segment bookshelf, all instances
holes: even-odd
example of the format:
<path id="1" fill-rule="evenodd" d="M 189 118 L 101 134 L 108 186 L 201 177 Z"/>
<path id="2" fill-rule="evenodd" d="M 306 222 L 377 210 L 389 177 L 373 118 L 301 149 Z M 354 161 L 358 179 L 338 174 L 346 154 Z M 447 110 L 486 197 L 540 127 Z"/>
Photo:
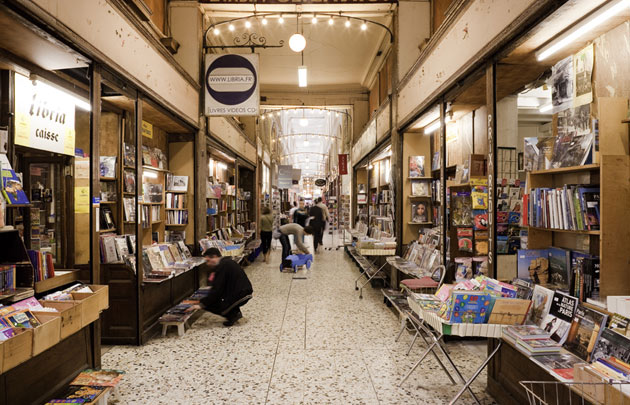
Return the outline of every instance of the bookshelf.
<path id="1" fill-rule="evenodd" d="M 604 297 L 611 295 L 625 295 L 629 293 L 630 279 L 627 270 L 629 263 L 627 252 L 627 245 L 624 241 L 630 240 L 630 222 L 627 217 L 627 202 L 630 197 L 630 180 L 628 175 L 619 175 L 623 173 L 630 173 L 630 157 L 626 155 L 599 155 L 600 163 L 582 166 L 538 171 L 528 173 L 526 192 L 539 187 L 562 187 L 566 184 L 579 184 L 600 187 L 600 230 L 582 231 L 534 227 L 528 226 L 528 249 L 534 249 L 554 246 L 572 250 L 583 251 L 600 257 L 600 295 Z"/>
<path id="2" fill-rule="evenodd" d="M 434 219 L 433 210 L 433 194 L 431 184 L 433 177 L 425 175 L 431 174 L 431 138 L 420 133 L 404 133 L 403 137 L 402 176 L 403 180 L 402 189 L 402 205 L 403 209 L 402 214 L 403 229 L 402 236 L 402 247 L 417 239 L 420 228 L 433 226 Z M 420 156 L 424 157 L 424 170 L 425 176 L 409 178 L 409 158 L 412 156 Z M 417 206 L 417 204 L 425 204 L 427 220 L 423 221 L 414 221 L 413 218 L 412 206 Z M 414 195 L 412 192 L 412 182 L 425 183 L 428 193 L 425 195 Z"/>

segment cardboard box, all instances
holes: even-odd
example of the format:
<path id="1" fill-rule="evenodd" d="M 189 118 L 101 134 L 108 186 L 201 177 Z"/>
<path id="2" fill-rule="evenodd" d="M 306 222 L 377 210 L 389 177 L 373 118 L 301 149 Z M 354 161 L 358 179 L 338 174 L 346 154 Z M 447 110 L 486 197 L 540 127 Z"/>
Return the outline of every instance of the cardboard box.
<path id="1" fill-rule="evenodd" d="M 32 311 L 36 316 L 40 316 L 40 314 L 60 316 L 60 339 L 63 339 L 79 331 L 82 327 L 82 304 L 75 301 L 47 301 L 41 300 L 40 303 L 45 307 L 57 308 L 58 312 L 42 312 Z"/>
<path id="2" fill-rule="evenodd" d="M 586 398 L 596 403 L 604 403 L 605 399 L 605 387 L 604 382 L 601 376 L 590 368 L 587 364 L 579 364 L 574 366 L 574 375 L 575 389 L 581 394 L 583 393 Z M 579 384 L 584 383 L 586 384 Z"/>
<path id="3" fill-rule="evenodd" d="M 40 312 L 36 316 L 41 324 L 39 327 L 33 329 L 33 350 L 32 355 L 35 356 L 41 353 L 51 347 L 59 343 L 61 334 L 61 317 L 53 313 Z"/>
<path id="4" fill-rule="evenodd" d="M 13 328 L 20 332 L 14 337 L 2 342 L 3 350 L 3 364 L 2 373 L 4 373 L 11 369 L 28 360 L 32 357 L 33 333 L 33 329 Z"/>

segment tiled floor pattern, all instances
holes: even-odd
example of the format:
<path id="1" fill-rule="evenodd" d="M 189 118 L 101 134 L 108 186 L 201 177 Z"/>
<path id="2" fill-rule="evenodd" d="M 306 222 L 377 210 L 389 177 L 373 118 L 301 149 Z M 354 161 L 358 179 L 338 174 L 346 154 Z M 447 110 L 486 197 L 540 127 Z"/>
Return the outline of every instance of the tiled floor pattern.
<path id="1" fill-rule="evenodd" d="M 254 287 L 254 297 L 243 309 L 244 318 L 233 328 L 224 328 L 219 317 L 205 313 L 181 339 L 173 333 L 164 338 L 155 338 L 142 347 L 117 346 L 109 349 L 103 356 L 103 367 L 121 369 L 127 373 L 119 389 L 119 403 L 126 404 L 438 404 L 447 403 L 457 390 L 448 380 L 434 358 L 428 358 L 405 383 L 401 389 L 396 386 L 423 351 L 424 345 L 417 344 L 409 356 L 404 355 L 412 336 L 406 333 L 398 343 L 394 341 L 399 325 L 396 315 L 385 306 L 379 289 L 367 288 L 361 301 L 353 287 L 358 270 L 340 249 L 318 253 L 308 280 L 292 280 L 292 274 L 278 272 L 279 250 L 273 252 L 271 265 L 257 262 L 246 269 Z M 485 342 L 448 342 L 448 349 L 465 376 L 470 376 L 485 353 Z M 484 391 L 486 377 L 484 372 L 472 387 L 484 405 L 494 402 Z M 466 404 L 475 402 L 466 393 L 458 403 Z"/>

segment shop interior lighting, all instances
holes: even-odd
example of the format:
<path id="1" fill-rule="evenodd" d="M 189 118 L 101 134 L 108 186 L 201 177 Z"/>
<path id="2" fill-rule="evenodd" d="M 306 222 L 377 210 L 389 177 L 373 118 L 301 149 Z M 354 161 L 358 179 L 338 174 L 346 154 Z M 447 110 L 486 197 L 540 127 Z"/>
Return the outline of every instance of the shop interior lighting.
<path id="1" fill-rule="evenodd" d="M 220 30 L 218 28 L 214 28 L 213 32 L 215 36 L 218 36 L 220 34 Z"/>
<path id="2" fill-rule="evenodd" d="M 267 25 L 268 21 L 264 16 L 261 21 L 262 25 Z"/>
<path id="3" fill-rule="evenodd" d="M 278 23 L 282 25 L 284 23 L 284 19 L 281 15 L 278 20 Z"/>
<path id="4" fill-rule="evenodd" d="M 298 77 L 299 87 L 303 88 L 308 86 L 307 85 L 307 67 L 304 65 L 298 67 Z"/>
<path id="5" fill-rule="evenodd" d="M 222 170 L 226 170 L 227 169 L 227 165 L 226 164 L 222 162 L 218 162 L 217 164 L 217 168 Z"/>
<path id="6" fill-rule="evenodd" d="M 539 51 L 536 55 L 538 61 L 542 61 L 559 52 L 560 50 L 573 43 L 578 39 L 607 21 L 611 18 L 619 14 L 625 10 L 630 6 L 630 0 L 614 0 L 601 7 L 568 30 Z"/>
<path id="7" fill-rule="evenodd" d="M 307 119 L 303 117 L 299 121 L 299 125 L 302 127 L 307 127 L 308 125 L 308 119 Z M 309 145 L 308 144 L 308 142 L 306 139 L 305 141 L 305 146 Z"/>
<path id="8" fill-rule="evenodd" d="M 414 129 L 424 128 L 435 121 L 439 119 L 440 115 L 439 108 L 438 110 L 437 108 L 430 112 L 413 126 Z"/>
<path id="9" fill-rule="evenodd" d="M 554 104 L 550 103 L 545 105 L 541 107 L 540 106 L 539 112 L 544 113 L 548 112 L 553 109 L 553 105 Z"/>
<path id="10" fill-rule="evenodd" d="M 251 29 L 251 23 L 250 21 L 246 21 L 245 23 L 245 27 L 249 29 L 250 27 Z"/>
<path id="11" fill-rule="evenodd" d="M 345 23 L 345 27 L 350 27 L 351 23 L 350 24 L 350 20 L 348 17 Z"/>
<path id="12" fill-rule="evenodd" d="M 307 120 L 303 118 L 304 119 L 300 120 L 300 125 L 305 126 L 309 125 Z M 307 147 L 309 146 L 309 141 L 307 136 L 304 141 L 304 146 Z M 306 125 L 302 125 L 302 120 L 305 120 L 306 121 Z"/>
<path id="13" fill-rule="evenodd" d="M 234 25 L 230 23 L 228 27 L 229 31 L 233 32 L 235 29 Z"/>
<path id="14" fill-rule="evenodd" d="M 146 168 L 144 172 L 143 170 L 143 178 L 151 178 L 155 179 L 158 177 L 157 173 L 156 173 L 152 171 L 148 171 Z"/>
<path id="15" fill-rule="evenodd" d="M 328 21 L 328 24 L 332 26 L 334 23 L 333 17 L 331 16 Z"/>
<path id="16" fill-rule="evenodd" d="M 361 30 L 363 31 L 367 30 L 367 25 L 365 21 L 363 21 L 361 25 Z"/>
<path id="17" fill-rule="evenodd" d="M 528 97 L 519 95 L 517 100 L 517 104 L 518 108 L 536 108 L 540 107 L 540 102 L 537 98 L 533 97 Z"/>
<path id="18" fill-rule="evenodd" d="M 89 102 L 82 99 L 70 93 L 66 90 L 62 88 L 51 85 L 41 80 L 35 75 L 31 75 L 30 79 L 37 88 L 37 90 L 49 94 L 49 98 L 53 99 L 58 98 L 60 91 L 66 97 L 71 100 L 77 108 L 87 111 L 91 111 L 91 106 Z"/>
<path id="19" fill-rule="evenodd" d="M 318 20 L 316 15 L 315 14 L 312 18 L 311 22 L 313 23 L 311 24 L 317 24 Z"/>
<path id="20" fill-rule="evenodd" d="M 306 43 L 304 36 L 299 33 L 295 33 L 290 37 L 289 42 L 289 46 L 291 50 L 297 53 L 301 52 L 305 49 Z"/>

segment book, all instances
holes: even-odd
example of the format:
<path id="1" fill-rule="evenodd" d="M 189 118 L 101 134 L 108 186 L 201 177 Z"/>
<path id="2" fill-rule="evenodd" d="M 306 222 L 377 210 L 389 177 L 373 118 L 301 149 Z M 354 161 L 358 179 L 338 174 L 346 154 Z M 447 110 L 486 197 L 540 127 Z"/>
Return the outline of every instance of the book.
<path id="1" fill-rule="evenodd" d="M 591 354 L 597 342 L 602 331 L 605 327 L 607 319 L 607 315 L 578 304 L 564 347 L 582 359 L 587 361 L 591 361 Z"/>
<path id="2" fill-rule="evenodd" d="M 100 156 L 100 176 L 106 178 L 113 178 L 117 177 L 116 174 L 116 156 Z"/>
<path id="3" fill-rule="evenodd" d="M 553 297 L 549 311 L 541 326 L 545 331 L 551 333 L 551 338 L 562 345 L 565 342 L 574 316 L 578 301 L 578 299 L 558 291 L 554 291 Z"/>
<path id="4" fill-rule="evenodd" d="M 123 160 L 123 162 L 124 166 L 129 167 L 134 167 L 136 159 L 135 154 L 136 156 L 136 150 L 135 145 L 128 143 L 124 143 Z"/>
<path id="5" fill-rule="evenodd" d="M 409 156 L 409 178 L 414 178 L 425 177 L 424 156 Z"/>
<path id="6" fill-rule="evenodd" d="M 163 185 L 154 183 L 144 183 L 143 186 L 144 194 L 144 201 L 152 203 L 161 203 L 163 200 Z"/>
<path id="7" fill-rule="evenodd" d="M 538 162 L 540 153 L 538 147 L 538 137 L 525 137 L 524 140 L 524 157 L 523 163 L 524 171 L 528 172 L 538 170 Z"/>
<path id="8" fill-rule="evenodd" d="M 83 403 L 92 403 L 109 387 L 97 386 L 85 386 L 73 385 L 69 387 L 64 396 L 65 399 L 76 399 L 83 400 Z"/>
<path id="9" fill-rule="evenodd" d="M 77 376 L 70 384 L 72 386 L 85 386 L 108 387 L 116 386 L 122 379 L 125 371 L 105 369 L 100 370 L 86 369 Z"/>
<path id="10" fill-rule="evenodd" d="M 414 196 L 423 196 L 430 197 L 430 194 L 429 185 L 428 181 L 418 180 L 411 180 L 411 195 Z"/>
<path id="11" fill-rule="evenodd" d="M 489 294 L 483 292 L 473 291 L 453 291 L 444 311 L 441 315 L 444 319 L 452 323 L 484 323 L 487 317 L 491 302 Z"/>
<path id="12" fill-rule="evenodd" d="M 428 222 L 428 214 L 427 203 L 423 202 L 416 202 L 411 204 L 411 222 L 418 223 Z"/>
<path id="13" fill-rule="evenodd" d="M 596 360 L 613 356 L 625 362 L 630 362 L 630 338 L 622 335 L 608 328 L 604 328 L 591 353 L 591 361 L 596 361 Z"/>
<path id="14" fill-rule="evenodd" d="M 519 249 L 517 252 L 517 275 L 519 279 L 530 280 L 535 284 L 547 285 L 549 278 L 549 249 Z"/>
<path id="15" fill-rule="evenodd" d="M 40 323 L 30 310 L 26 309 L 15 311 L 8 314 L 3 317 L 9 327 L 24 328 L 35 328 L 41 325 Z"/>
<path id="16" fill-rule="evenodd" d="M 579 190 L 583 203 L 585 223 L 588 230 L 600 230 L 600 211 L 599 207 L 600 195 L 600 188 L 580 188 Z"/>
<path id="17" fill-rule="evenodd" d="M 512 284 L 516 287 L 517 291 L 516 298 L 530 300 L 533 294 L 534 284 L 529 281 L 517 278 L 512 281 Z"/>
<path id="18" fill-rule="evenodd" d="M 526 319 L 526 324 L 541 326 L 543 325 L 543 321 L 547 316 L 549 312 L 553 298 L 553 291 L 546 288 L 540 285 L 535 285 L 532 296 L 532 305 L 530 306 L 530 310 Z"/>
<path id="19" fill-rule="evenodd" d="M 569 290 L 570 271 L 571 267 L 570 263 L 571 251 L 564 249 L 555 247 L 551 247 L 548 249 L 549 259 L 549 275 L 548 282 L 549 288 L 565 291 Z"/>
<path id="20" fill-rule="evenodd" d="M 489 324 L 518 325 L 522 324 L 524 321 L 531 305 L 531 301 L 527 299 L 503 298 L 496 298 L 492 307 L 488 321 Z"/>
<path id="21" fill-rule="evenodd" d="M 124 215 L 125 221 L 130 222 L 135 222 L 136 220 L 136 210 L 135 199 L 133 198 L 123 198 Z"/>
<path id="22" fill-rule="evenodd" d="M 124 174 L 124 191 L 127 193 L 136 193 L 136 184 L 135 173 L 131 171 L 125 169 Z"/>
<path id="23" fill-rule="evenodd" d="M 517 345 L 518 345 L 524 348 L 532 354 L 549 353 L 559 353 L 562 349 L 562 345 L 550 338 L 541 338 L 539 339 L 517 339 Z"/>
<path id="24" fill-rule="evenodd" d="M 503 334 L 511 337 L 515 339 L 540 339 L 549 338 L 550 334 L 539 327 L 535 325 L 515 325 L 506 327 L 503 331 Z"/>
<path id="25" fill-rule="evenodd" d="M 2 186 L 3 188 L 2 193 L 8 205 L 17 204 L 30 204 L 26 194 L 23 189 L 22 181 L 15 172 L 11 169 L 1 169 L 2 177 Z"/>
<path id="26" fill-rule="evenodd" d="M 101 229 L 104 230 L 115 229 L 116 227 L 114 220 L 114 216 L 110 207 L 100 207 L 100 221 Z"/>
<path id="27" fill-rule="evenodd" d="M 610 318 L 608 327 L 612 330 L 624 336 L 630 337 L 630 319 L 627 318 L 615 312 Z"/>
<path id="28" fill-rule="evenodd" d="M 554 374 L 562 381 L 573 381 L 573 371 L 576 364 L 584 363 L 584 361 L 571 353 L 559 353 L 557 354 L 550 354 L 533 357 L 534 361 Z"/>

